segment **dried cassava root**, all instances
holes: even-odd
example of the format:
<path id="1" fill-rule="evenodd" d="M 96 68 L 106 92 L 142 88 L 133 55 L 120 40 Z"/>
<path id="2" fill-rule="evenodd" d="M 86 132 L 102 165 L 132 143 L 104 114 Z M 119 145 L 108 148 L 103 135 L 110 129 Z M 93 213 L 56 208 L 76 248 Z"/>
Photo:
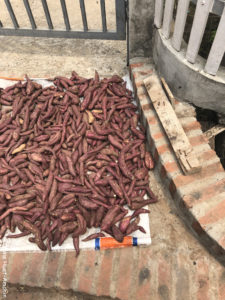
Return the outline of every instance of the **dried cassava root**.
<path id="1" fill-rule="evenodd" d="M 79 76 L 75 71 L 70 78 L 59 76 L 52 79 L 54 86 L 44 88 L 26 76 L 26 82 L 18 82 L 12 86 L 0 90 L 0 103 L 4 106 L 0 111 L 0 238 L 3 238 L 7 229 L 14 233 L 17 226 L 22 233 L 7 236 L 12 239 L 32 234 L 28 241 L 36 243 L 41 250 L 49 250 L 57 244 L 62 245 L 68 236 L 72 236 L 75 249 L 79 254 L 79 237 L 85 233 L 88 227 L 101 227 L 101 232 L 85 237 L 85 241 L 98 237 L 103 237 L 105 233 L 109 234 L 121 243 L 125 236 L 137 230 L 145 231 L 138 225 L 140 213 L 149 213 L 142 206 L 158 201 L 149 187 L 148 170 L 154 168 L 154 162 L 149 152 L 145 148 L 145 134 L 144 129 L 139 122 L 139 117 L 136 106 L 132 102 L 132 93 L 126 87 L 126 83 L 117 75 L 100 80 L 97 71 L 94 78 L 88 79 Z M 127 217 L 126 205 L 135 212 L 131 216 Z"/>

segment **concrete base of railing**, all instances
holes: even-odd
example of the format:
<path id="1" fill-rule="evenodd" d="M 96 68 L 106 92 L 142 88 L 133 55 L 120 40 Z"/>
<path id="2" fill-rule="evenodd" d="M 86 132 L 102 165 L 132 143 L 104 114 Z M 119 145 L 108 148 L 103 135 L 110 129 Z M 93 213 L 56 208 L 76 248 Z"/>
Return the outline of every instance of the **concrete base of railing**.
<path id="1" fill-rule="evenodd" d="M 186 48 L 185 50 L 185 45 L 179 53 L 172 47 L 170 39 L 165 39 L 162 34 L 160 29 L 155 31 L 155 39 L 153 53 L 154 61 L 159 74 L 165 78 L 176 98 L 182 101 L 191 102 L 197 106 L 216 111 L 225 114 L 225 68 L 221 67 L 216 76 L 212 76 L 204 72 L 203 68 L 205 60 L 198 56 L 196 63 L 194 64 L 189 63 L 185 58 Z"/>

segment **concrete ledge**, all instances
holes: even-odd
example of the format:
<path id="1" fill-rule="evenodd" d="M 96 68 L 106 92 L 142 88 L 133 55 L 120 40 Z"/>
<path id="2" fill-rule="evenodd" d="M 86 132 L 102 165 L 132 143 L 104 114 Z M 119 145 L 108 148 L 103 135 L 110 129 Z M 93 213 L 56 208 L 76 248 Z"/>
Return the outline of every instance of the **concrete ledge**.
<path id="1" fill-rule="evenodd" d="M 146 59 L 136 58 L 131 61 L 130 69 L 130 73 L 135 89 L 136 98 L 142 118 L 142 122 L 147 130 L 147 139 L 154 157 L 157 162 L 156 166 L 164 183 L 165 183 L 182 215 L 180 215 L 195 235 L 207 248 L 211 252 L 218 257 L 220 261 L 225 262 L 225 172 L 216 153 L 210 147 L 202 132 L 200 124 L 197 121 L 193 107 L 185 103 L 176 102 L 175 110 L 180 121 L 197 155 L 202 166 L 202 170 L 199 173 L 191 175 L 183 175 L 169 142 L 148 96 L 142 83 L 143 79 L 149 76 L 157 76 L 153 64 Z M 187 112 L 182 115 L 182 111 Z"/>
<path id="2" fill-rule="evenodd" d="M 181 51 L 177 52 L 171 45 L 170 40 L 166 40 L 162 35 L 160 30 L 156 30 L 155 35 L 155 39 L 153 55 L 157 70 L 167 81 L 177 99 L 195 104 L 197 106 L 214 110 L 218 112 L 224 113 L 225 109 L 225 100 L 224 96 L 225 88 L 225 68 L 221 67 L 216 77 L 205 73 L 203 69 L 205 64 L 205 60 L 198 56 L 196 63 L 194 64 L 189 63 L 185 58 L 186 48 L 184 44 Z"/>

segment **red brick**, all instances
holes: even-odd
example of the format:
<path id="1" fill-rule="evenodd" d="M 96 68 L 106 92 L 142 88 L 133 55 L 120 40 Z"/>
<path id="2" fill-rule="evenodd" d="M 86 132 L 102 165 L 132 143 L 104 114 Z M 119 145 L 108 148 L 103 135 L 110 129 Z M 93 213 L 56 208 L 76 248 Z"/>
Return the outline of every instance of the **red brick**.
<path id="1" fill-rule="evenodd" d="M 46 267 L 46 271 L 44 281 L 44 285 L 46 288 L 53 287 L 57 278 L 57 271 L 58 267 L 59 259 L 61 255 L 61 252 L 52 252 L 50 253 L 49 254 L 49 258 L 47 263 L 48 263 Z"/>
<path id="2" fill-rule="evenodd" d="M 158 152 L 159 156 L 162 154 L 166 152 L 168 152 L 172 151 L 172 150 L 169 144 L 164 144 L 162 145 L 157 147 L 156 145 L 156 151 Z"/>
<path id="3" fill-rule="evenodd" d="M 175 162 L 167 162 L 169 163 L 164 163 L 166 164 L 162 165 L 160 173 L 162 178 L 166 176 L 168 172 L 169 173 L 178 172 L 180 170 L 178 164 Z"/>
<path id="4" fill-rule="evenodd" d="M 76 264 L 77 260 L 76 256 L 75 251 L 71 252 L 66 252 L 66 255 L 63 267 L 62 267 L 60 279 L 60 288 L 64 289 L 68 289 L 72 288 L 72 281 L 76 272 Z"/>
<path id="5" fill-rule="evenodd" d="M 177 188 L 178 188 L 185 185 L 195 181 L 197 178 L 193 175 L 177 175 L 176 177 L 172 179 L 173 182 L 176 187 Z"/>
<path id="6" fill-rule="evenodd" d="M 193 122 L 190 122 L 186 124 L 182 125 L 183 128 L 185 132 L 189 132 L 188 131 L 200 129 L 201 127 L 200 123 L 196 121 L 191 121 Z"/>
<path id="7" fill-rule="evenodd" d="M 152 136 L 154 140 L 157 140 L 165 136 L 163 132 L 158 132 L 152 135 Z"/>
<path id="8" fill-rule="evenodd" d="M 151 107 L 149 103 L 145 104 L 143 104 L 142 107 L 143 111 L 146 111 L 151 109 Z"/>
<path id="9" fill-rule="evenodd" d="M 44 262 L 45 254 L 46 256 L 45 252 L 43 253 L 28 253 L 25 255 L 30 255 L 29 266 L 27 271 L 25 280 L 24 280 L 26 285 L 31 286 L 40 286 L 40 279 L 42 266 Z"/>
<path id="10" fill-rule="evenodd" d="M 204 162 L 205 161 L 214 160 L 219 157 L 217 156 L 215 151 L 211 149 L 208 150 L 204 152 L 200 155 L 199 159 Z"/>
<path id="11" fill-rule="evenodd" d="M 21 277 L 24 266 L 25 258 L 27 254 L 21 253 L 14 253 L 13 260 L 12 258 L 11 271 L 9 273 L 9 282 L 12 283 L 19 283 L 20 281 L 20 277 Z"/>
<path id="12" fill-rule="evenodd" d="M 224 200 L 215 206 L 209 209 L 209 210 L 204 216 L 199 219 L 199 223 L 202 225 L 205 225 L 214 223 L 220 220 L 221 219 L 225 218 L 225 200 Z"/>
<path id="13" fill-rule="evenodd" d="M 219 296 L 218 300 L 224 300 L 225 298 L 225 282 L 223 286 L 221 285 L 219 289 Z"/>
<path id="14" fill-rule="evenodd" d="M 125 299 L 129 299 L 129 295 L 128 293 L 130 289 L 131 281 L 131 277 L 130 275 L 132 271 L 133 257 L 132 252 L 132 248 L 125 248 L 117 251 L 120 251 L 119 270 L 119 274 L 117 281 L 117 292 L 116 296 L 120 299 L 127 300 Z"/>
<path id="15" fill-rule="evenodd" d="M 130 68 L 132 71 L 132 69 L 144 66 L 145 63 L 141 62 L 137 63 L 134 63 L 130 64 Z"/>
<path id="16" fill-rule="evenodd" d="M 151 249 L 147 248 L 140 248 L 139 251 L 139 256 L 138 271 L 137 286 L 135 299 L 149 300 L 149 292 L 151 288 L 150 282 L 152 274 L 151 275 L 151 270 L 152 269 L 148 268 L 149 261 L 151 257 L 152 252 Z"/>
<path id="17" fill-rule="evenodd" d="M 208 200 L 225 191 L 224 187 L 225 185 L 225 179 L 223 179 L 221 180 L 216 182 L 204 188 L 205 189 L 196 190 L 187 195 L 184 196 L 183 200 L 186 204 L 187 207 L 193 207 L 193 206 L 202 202 L 208 201 Z"/>
<path id="18" fill-rule="evenodd" d="M 197 146 L 201 144 L 208 144 L 208 141 L 202 134 L 197 136 L 191 137 L 189 139 L 190 144 L 194 147 L 195 146 Z"/>
<path id="19" fill-rule="evenodd" d="M 135 71 L 134 69 L 133 74 L 133 76 L 136 78 L 148 75 L 151 75 L 153 72 L 153 70 L 147 70 L 139 71 L 141 70 Z"/>
<path id="20" fill-rule="evenodd" d="M 161 298 L 159 299 L 170 299 L 171 285 L 171 271 L 172 273 L 171 267 L 171 263 L 169 259 L 170 258 L 166 258 L 161 255 L 160 256 L 158 260 L 158 292 Z"/>
<path id="21" fill-rule="evenodd" d="M 205 167 L 201 169 L 201 171 L 195 174 L 189 175 L 179 175 L 172 179 L 174 184 L 175 184 L 176 188 L 178 188 L 185 185 L 193 182 L 197 180 L 201 180 L 201 179 L 209 177 L 215 175 L 215 174 L 220 172 L 224 172 L 223 168 L 220 162 L 217 162 L 213 164 Z"/>
<path id="22" fill-rule="evenodd" d="M 204 257 L 197 260 L 197 281 L 198 285 L 197 298 L 199 300 L 210 300 L 209 297 L 209 274 L 208 265 L 205 258 Z"/>
<path id="23" fill-rule="evenodd" d="M 192 291 L 190 284 L 189 271 L 187 262 L 187 258 L 186 253 L 179 253 L 177 256 L 176 278 L 176 299 L 191 299 L 190 296 L 190 295 Z"/>
<path id="24" fill-rule="evenodd" d="M 97 295 L 100 296 L 109 295 L 110 286 L 111 280 L 112 264 L 113 256 L 113 250 L 109 249 L 108 249 L 106 250 L 105 250 L 103 258 L 101 265 L 98 281 L 97 288 Z"/>
<path id="25" fill-rule="evenodd" d="M 150 70 L 139 71 L 140 75 L 148 75 L 153 73 L 153 70 L 152 69 L 148 69 Z"/>
<path id="26" fill-rule="evenodd" d="M 91 288 L 92 284 L 94 271 L 96 267 L 95 264 L 96 255 L 96 251 L 86 251 L 83 255 L 82 261 L 83 259 L 83 263 L 82 270 L 81 268 L 79 275 L 78 273 L 79 278 L 78 289 L 80 292 L 90 293 Z"/>
<path id="27" fill-rule="evenodd" d="M 147 122 L 148 120 L 148 124 L 153 125 L 157 123 L 157 119 L 154 115 L 153 117 L 148 117 Z"/>

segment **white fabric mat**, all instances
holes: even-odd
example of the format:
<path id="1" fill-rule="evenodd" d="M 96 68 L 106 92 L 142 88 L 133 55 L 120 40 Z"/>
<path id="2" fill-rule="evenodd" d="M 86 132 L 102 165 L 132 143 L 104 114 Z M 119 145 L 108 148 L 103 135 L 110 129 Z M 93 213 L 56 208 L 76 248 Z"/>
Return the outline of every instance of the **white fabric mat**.
<path id="1" fill-rule="evenodd" d="M 10 231 L 7 231 L 4 237 L 0 242 L 0 252 L 6 251 L 15 252 L 42 252 L 37 245 L 28 241 L 28 239 L 31 235 L 19 238 L 7 238 L 7 235 L 12 234 Z M 142 245 L 150 245 L 151 243 L 150 227 L 149 223 L 150 221 L 149 214 L 140 214 L 140 221 L 139 225 L 145 228 L 146 234 L 142 233 L 141 231 L 137 231 L 131 234 L 132 239 L 123 243 L 117 246 L 113 243 L 114 239 L 112 239 L 112 243 L 108 242 L 107 247 L 109 248 L 133 246 Z M 87 232 L 79 238 L 80 240 L 80 249 L 101 249 L 101 244 L 105 245 L 104 242 L 100 243 L 104 238 L 95 239 L 90 241 L 84 242 L 81 240 L 89 235 L 97 232 L 101 232 L 99 228 L 92 228 L 87 230 Z M 69 251 L 74 250 L 72 239 L 71 237 L 68 237 L 61 246 L 57 245 L 51 249 L 54 251 Z M 0 87 L 4 88 L 13 84 L 15 84 L 15 81 L 6 80 L 0 79 Z M 44 87 L 52 85 L 52 83 L 44 79 L 33 79 Z M 128 74 L 122 78 L 127 82 L 127 88 L 133 91 L 132 84 Z M 16 229 L 15 234 L 20 233 L 19 229 Z M 128 215 L 128 216 L 132 214 L 131 210 Z M 110 237 L 108 234 L 106 237 Z M 147 205 L 145 208 L 148 209 Z"/>

